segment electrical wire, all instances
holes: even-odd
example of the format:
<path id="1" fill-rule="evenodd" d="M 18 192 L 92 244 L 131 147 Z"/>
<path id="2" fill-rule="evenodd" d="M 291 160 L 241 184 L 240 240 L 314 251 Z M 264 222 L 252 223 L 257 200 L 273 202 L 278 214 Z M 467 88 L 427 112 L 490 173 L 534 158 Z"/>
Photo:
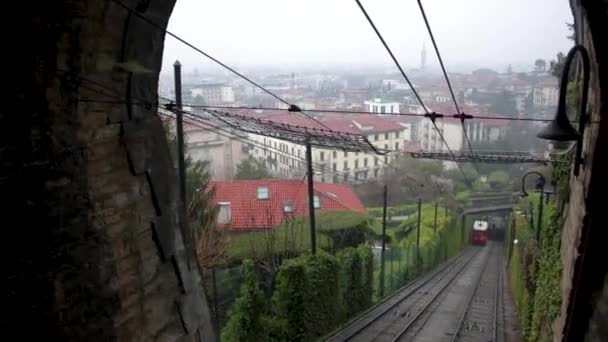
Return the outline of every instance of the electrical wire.
<path id="1" fill-rule="evenodd" d="M 158 24 L 138 11 L 131 8 L 119 0 L 109 0 L 148 23 L 148 24 L 170 36 L 197 52 L 219 65 L 241 78 L 278 100 L 283 103 L 289 106 L 289 111 L 294 112 L 298 112 L 328 129 L 330 129 L 315 118 L 302 111 L 299 107 L 292 104 L 241 73 L 212 56 L 196 46 Z"/>
<path id="2" fill-rule="evenodd" d="M 377 28 L 365 9 L 359 0 L 355 0 L 362 12 L 373 29 L 383 45 L 402 75 L 408 84 L 410 88 L 420 104 L 422 106 L 426 113 L 428 113 L 428 109 L 425 106 L 421 98 L 413 86 L 413 85 L 405 73 L 400 64 L 397 60 L 392 51 Z"/>
<path id="3" fill-rule="evenodd" d="M 440 136 L 448 151 L 453 155 L 454 159 L 456 159 L 449 145 L 438 128 L 435 122 L 435 118 L 438 116 L 436 112 L 431 113 L 425 105 L 402 68 L 400 64 L 395 57 L 390 48 L 375 25 L 373 21 L 359 0 L 355 0 L 357 4 L 363 13 L 369 23 L 384 46 L 386 50 L 399 70 L 401 74 L 408 84 L 425 112 L 427 117 L 429 117 L 431 120 L 435 129 Z M 461 172 L 466 183 L 470 185 L 470 182 L 466 176 L 460 164 L 457 161 L 456 164 Z"/>
<path id="4" fill-rule="evenodd" d="M 468 146 L 469 151 L 473 153 L 472 145 L 467 132 L 464 122 L 465 117 L 459 108 L 457 100 L 446 69 L 439 49 L 437 44 L 429 22 L 427 17 L 421 0 L 417 0 L 418 5 L 421 13 L 423 17 L 425 24 L 433 45 L 435 52 L 441 67 L 442 71 L 444 77 L 457 113 L 461 119 L 461 125 L 464 137 Z M 479 168 L 474 162 L 473 165 L 479 174 Z"/>
<path id="5" fill-rule="evenodd" d="M 238 135 L 219 126 L 217 126 L 209 122 L 207 118 L 203 118 L 198 114 L 182 110 L 180 110 L 185 117 L 198 123 L 205 126 L 193 125 L 199 128 L 205 129 L 228 138 L 234 139 L 246 144 L 255 146 L 271 154 L 272 153 L 278 154 L 284 156 L 289 159 L 306 163 L 305 159 L 281 150 L 273 147 L 260 144 L 259 141 L 243 136 Z M 345 173 L 337 170 L 327 170 L 324 165 L 313 162 L 313 166 L 323 173 L 334 174 L 343 174 Z M 219 131 L 226 132 L 227 134 L 217 132 Z M 190 121 L 186 123 L 192 124 Z"/>

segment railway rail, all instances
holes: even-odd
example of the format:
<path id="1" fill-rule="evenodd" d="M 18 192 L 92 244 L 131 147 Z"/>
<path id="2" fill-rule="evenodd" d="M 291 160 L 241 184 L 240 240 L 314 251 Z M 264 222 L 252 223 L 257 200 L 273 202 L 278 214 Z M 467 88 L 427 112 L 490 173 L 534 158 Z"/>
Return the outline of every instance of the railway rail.
<path id="1" fill-rule="evenodd" d="M 502 254 L 499 248 L 493 248 L 484 271 L 482 271 L 468 300 L 467 305 L 462 314 L 455 332 L 451 339 L 451 342 L 460 341 L 498 341 L 503 339 L 498 332 L 498 327 L 500 318 L 499 309 L 502 297 Z M 490 271 L 490 266 L 494 266 L 496 271 Z"/>
<path id="2" fill-rule="evenodd" d="M 445 262 L 432 272 L 407 285 L 348 324 L 342 329 L 329 337 L 327 341 L 408 341 L 412 340 L 435 341 L 496 341 L 500 293 L 500 261 L 501 249 L 498 243 L 491 243 L 486 247 L 472 247 Z"/>

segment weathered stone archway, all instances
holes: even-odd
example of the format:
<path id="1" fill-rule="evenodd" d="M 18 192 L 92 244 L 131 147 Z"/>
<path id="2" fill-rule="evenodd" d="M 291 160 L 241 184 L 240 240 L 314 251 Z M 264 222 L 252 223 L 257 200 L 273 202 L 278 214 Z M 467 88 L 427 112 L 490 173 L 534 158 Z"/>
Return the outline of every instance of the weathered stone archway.
<path id="1" fill-rule="evenodd" d="M 26 341 L 29 337 L 47 340 L 119 340 L 136 341 L 215 340 L 197 266 L 185 246 L 182 232 L 175 182 L 164 134 L 154 106 L 143 106 L 139 103 L 156 103 L 158 75 L 161 64 L 164 34 L 109 0 L 81 0 L 77 1 L 41 1 L 27 9 L 31 16 L 21 30 L 30 34 L 23 38 L 25 48 L 17 49 L 17 63 L 5 84 L 14 90 L 11 105 L 0 111 L 0 161 L 0 189 L 4 202 L 8 275 L 8 325 L 10 333 Z M 174 0 L 120 0 L 165 27 L 173 7 Z"/>

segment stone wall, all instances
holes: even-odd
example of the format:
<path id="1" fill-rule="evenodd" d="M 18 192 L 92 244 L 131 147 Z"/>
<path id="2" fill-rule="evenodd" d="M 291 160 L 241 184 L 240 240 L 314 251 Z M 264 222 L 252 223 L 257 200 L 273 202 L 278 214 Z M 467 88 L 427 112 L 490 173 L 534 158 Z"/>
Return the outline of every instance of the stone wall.
<path id="1" fill-rule="evenodd" d="M 113 340 L 136 341 L 215 340 L 187 225 L 183 206 L 178 205 L 176 174 L 171 166 L 167 143 L 154 106 L 165 34 L 111 1 L 81 0 L 40 1 L 28 9 L 31 18 L 13 29 L 24 33 L 23 44 L 15 46 L 16 62 L 2 82 L 9 90 L 9 104 L 0 110 L 0 191 L 3 201 L 8 278 L 7 335 L 15 335 L 18 340 Z M 120 0 L 164 27 L 167 23 L 174 0 Z"/>
<path id="2" fill-rule="evenodd" d="M 590 93 L 593 94 L 591 123 L 587 124 L 583 145 L 584 164 L 578 177 L 572 175 L 570 183 L 570 201 L 565 213 L 566 217 L 562 238 L 562 304 L 560 316 L 554 324 L 554 340 L 582 340 L 594 307 L 594 292 L 601 291 L 606 270 L 606 226 L 605 203 L 602 209 L 606 186 L 605 178 L 608 137 L 606 118 L 608 110 L 608 55 L 605 30 L 605 24 L 608 19 L 608 5 L 606 0 L 591 1 L 572 0 L 571 3 L 575 19 L 577 40 L 587 48 L 590 54 L 592 74 Z M 596 312 L 595 319 L 606 319 L 604 309 Z"/>

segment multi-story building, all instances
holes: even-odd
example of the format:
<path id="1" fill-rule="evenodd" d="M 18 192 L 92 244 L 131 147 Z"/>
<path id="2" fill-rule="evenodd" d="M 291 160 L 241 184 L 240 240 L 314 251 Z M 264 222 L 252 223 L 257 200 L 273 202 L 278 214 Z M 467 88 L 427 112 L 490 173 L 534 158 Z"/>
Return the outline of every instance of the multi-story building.
<path id="1" fill-rule="evenodd" d="M 383 101 L 379 98 L 375 98 L 369 101 L 364 101 L 364 104 L 367 111 L 371 113 L 386 114 L 395 114 L 400 112 L 399 108 L 400 104 L 399 102 L 393 102 Z"/>
<path id="2" fill-rule="evenodd" d="M 184 127 L 185 154 L 194 161 L 209 161 L 209 174 L 213 180 L 232 180 L 236 174 L 237 166 L 240 162 L 248 156 L 247 151 L 247 147 L 229 126 L 221 127 L 222 131 L 216 128 L 223 124 L 214 124 L 215 127 L 208 126 L 203 123 L 184 118 Z M 174 119 L 167 119 L 165 123 L 168 129 L 175 132 Z M 172 113 L 159 108 L 159 112 L 170 115 Z M 183 108 L 187 111 L 193 111 L 188 107 Z"/>
<path id="3" fill-rule="evenodd" d="M 232 87 L 227 86 L 223 83 L 205 83 L 194 87 L 191 90 L 191 96 L 194 98 L 201 96 L 206 105 L 215 105 L 226 104 L 235 102 L 235 96 Z"/>
<path id="4" fill-rule="evenodd" d="M 368 153 L 351 152 L 329 149 L 313 148 L 312 158 L 315 170 L 319 174 L 315 177 L 321 181 L 342 182 L 357 182 L 380 177 L 383 173 L 384 169 L 394 156 Z M 398 121 L 387 116 L 371 115 L 332 115 L 332 118 L 323 118 L 323 124 L 330 129 L 335 131 L 363 135 L 376 148 L 381 151 L 401 151 L 411 142 L 411 123 Z M 305 146 L 266 136 L 253 134 L 249 137 L 257 142 L 249 151 L 253 156 L 262 161 L 273 171 L 280 176 L 290 178 L 302 177 L 305 173 Z M 321 128 L 318 124 L 287 112 L 271 113 L 261 110 L 257 110 L 248 114 L 257 117 L 263 117 L 281 123 L 286 123 L 300 126 Z"/>
<path id="5" fill-rule="evenodd" d="M 557 106 L 559 95 L 559 89 L 557 88 L 557 84 L 544 84 L 534 88 L 533 91 L 533 102 L 534 106 L 539 107 L 553 107 Z"/>
<path id="6" fill-rule="evenodd" d="M 431 121 L 425 118 L 419 120 L 417 124 L 417 138 L 422 150 L 431 151 L 448 151 L 437 129 L 441 132 L 451 150 L 460 150 L 466 147 L 465 137 L 462 125 L 460 121 L 456 119 L 448 117 L 436 120 L 437 128 L 436 130 Z M 495 117 L 498 119 L 485 119 L 483 120 L 473 119 L 465 121 L 465 126 L 470 142 L 490 142 L 499 140 L 504 136 L 508 121 L 500 120 L 500 115 L 489 112 L 486 107 L 476 106 L 461 105 L 460 110 L 468 114 L 487 117 Z M 449 104 L 438 104 L 430 106 L 432 110 L 438 113 L 454 113 L 454 108 Z"/>

